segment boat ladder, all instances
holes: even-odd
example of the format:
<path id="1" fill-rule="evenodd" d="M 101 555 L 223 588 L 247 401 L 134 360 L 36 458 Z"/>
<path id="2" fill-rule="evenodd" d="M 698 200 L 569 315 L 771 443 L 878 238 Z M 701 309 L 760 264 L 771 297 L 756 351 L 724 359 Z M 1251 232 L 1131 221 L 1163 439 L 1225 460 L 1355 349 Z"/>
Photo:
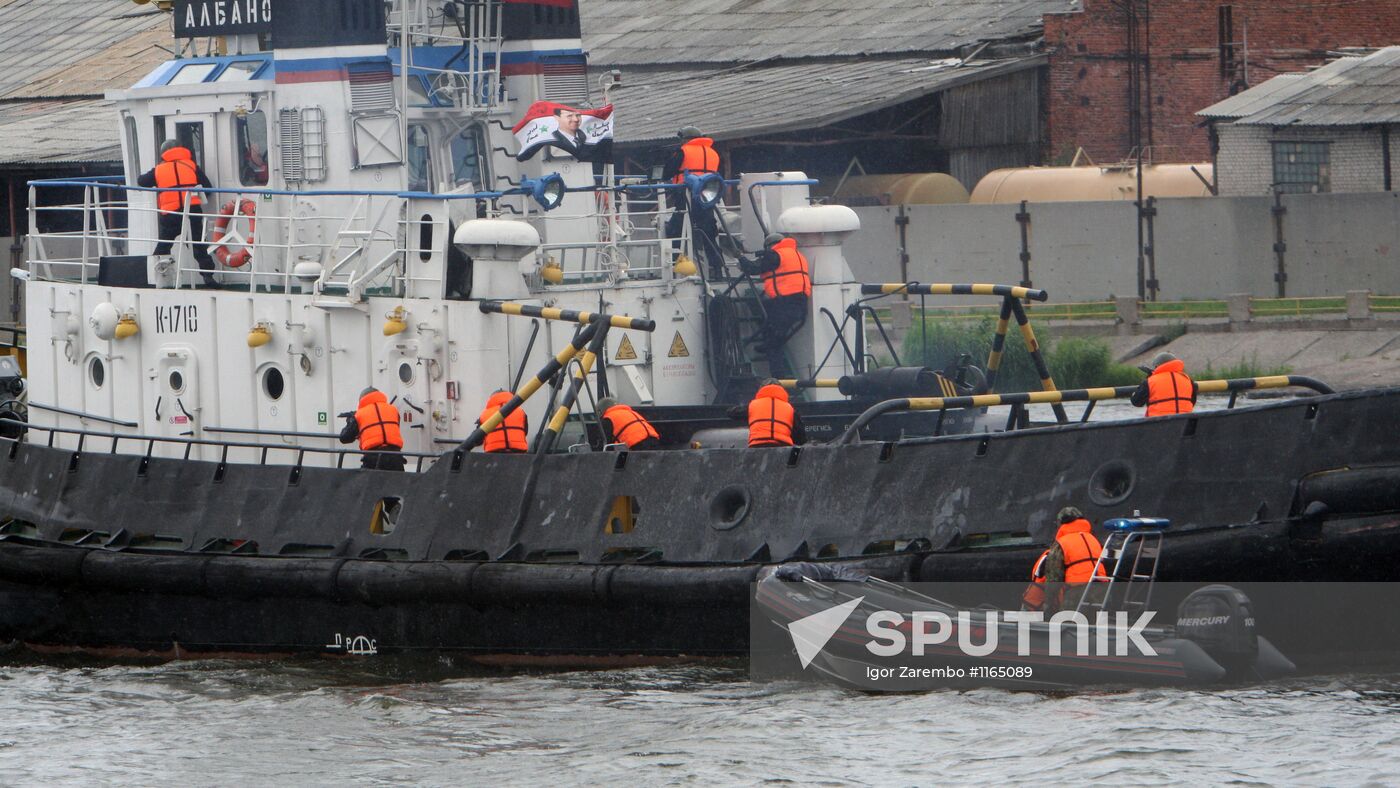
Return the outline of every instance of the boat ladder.
<path id="1" fill-rule="evenodd" d="M 1094 568 L 1094 582 L 1085 583 L 1076 611 L 1087 615 L 1092 612 L 1113 610 L 1130 612 L 1146 610 L 1150 602 L 1162 547 L 1163 531 L 1171 522 L 1162 518 L 1133 517 L 1110 519 L 1103 524 L 1109 532 Z M 1101 569 L 1106 575 L 1099 577 Z"/>

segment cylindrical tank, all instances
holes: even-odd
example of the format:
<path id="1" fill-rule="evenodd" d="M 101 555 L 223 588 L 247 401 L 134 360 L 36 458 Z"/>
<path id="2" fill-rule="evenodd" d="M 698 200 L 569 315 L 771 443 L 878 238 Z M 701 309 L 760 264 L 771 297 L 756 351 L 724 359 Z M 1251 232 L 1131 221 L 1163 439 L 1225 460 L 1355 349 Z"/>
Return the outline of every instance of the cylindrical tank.
<path id="1" fill-rule="evenodd" d="M 1137 176 L 1135 166 L 1119 167 L 1078 166 L 1074 167 L 1036 167 L 997 169 L 984 176 L 972 191 L 970 202 L 976 204 L 1034 202 L 1136 200 Z M 1196 197 L 1211 196 L 1207 184 L 1213 178 L 1213 166 L 1209 163 L 1144 165 L 1142 174 L 1145 197 Z"/>
<path id="2" fill-rule="evenodd" d="M 856 176 L 847 178 L 833 198 L 834 202 L 856 205 L 881 204 L 934 204 L 967 203 L 969 195 L 967 189 L 958 181 L 947 173 L 928 172 L 924 173 L 904 173 Z"/>

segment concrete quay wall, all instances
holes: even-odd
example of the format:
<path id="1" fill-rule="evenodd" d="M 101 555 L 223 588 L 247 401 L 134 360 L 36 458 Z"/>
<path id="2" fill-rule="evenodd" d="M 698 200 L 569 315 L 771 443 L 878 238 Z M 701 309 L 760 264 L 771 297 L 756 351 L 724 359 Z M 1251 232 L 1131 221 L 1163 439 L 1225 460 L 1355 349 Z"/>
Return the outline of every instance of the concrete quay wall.
<path id="1" fill-rule="evenodd" d="M 1270 197 L 1175 198 L 1155 201 L 1152 237 L 1159 300 L 1219 299 L 1236 292 L 1261 297 L 1340 296 L 1351 290 L 1369 290 L 1378 294 L 1400 294 L 1400 192 L 1284 195 L 1278 214 Z M 846 256 L 860 281 L 900 281 L 901 217 L 908 256 L 907 279 L 922 282 L 989 282 L 1013 284 L 1023 281 L 1021 205 L 966 205 L 858 206 L 862 228 L 843 244 Z M 1129 201 L 1034 203 L 1025 205 L 1029 282 L 1050 292 L 1052 302 L 1108 300 L 1137 294 L 1138 230 L 1135 205 Z M 1278 238 L 1282 238 L 1283 293 L 1280 289 Z"/>

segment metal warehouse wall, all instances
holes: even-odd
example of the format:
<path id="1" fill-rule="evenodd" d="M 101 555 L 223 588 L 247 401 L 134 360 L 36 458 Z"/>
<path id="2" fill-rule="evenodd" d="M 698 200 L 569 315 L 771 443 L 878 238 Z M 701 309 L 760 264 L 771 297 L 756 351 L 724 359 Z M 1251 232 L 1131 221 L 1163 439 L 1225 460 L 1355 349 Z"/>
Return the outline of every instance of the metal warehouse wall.
<path id="1" fill-rule="evenodd" d="M 1160 300 L 1215 298 L 1237 292 L 1266 297 L 1277 295 L 1274 202 L 1266 196 L 1158 200 L 1155 224 L 1156 266 Z M 1348 290 L 1369 289 L 1377 293 L 1400 294 L 1400 192 L 1288 195 L 1283 198 L 1284 261 L 1287 296 L 1343 295 Z M 1049 291 L 1052 301 L 1085 301 L 1137 293 L 1137 231 L 1134 205 L 1128 201 L 1029 204 L 1030 280 Z M 923 282 L 990 282 L 1014 284 L 1022 280 L 1019 205 L 906 205 L 910 279 Z M 857 207 L 863 228 L 845 243 L 845 254 L 861 281 L 899 281 L 899 206 Z"/>

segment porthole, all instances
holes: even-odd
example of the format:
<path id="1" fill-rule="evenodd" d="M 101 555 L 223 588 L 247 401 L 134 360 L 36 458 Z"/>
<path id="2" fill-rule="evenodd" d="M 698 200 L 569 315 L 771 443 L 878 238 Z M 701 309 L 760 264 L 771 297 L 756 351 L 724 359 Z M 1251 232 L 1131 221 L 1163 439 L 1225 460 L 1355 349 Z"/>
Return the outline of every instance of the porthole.
<path id="1" fill-rule="evenodd" d="M 181 369 L 174 369 L 170 371 L 168 378 L 169 387 L 173 394 L 179 395 L 184 393 L 185 383 Z"/>
<path id="2" fill-rule="evenodd" d="M 736 485 L 731 485 L 720 490 L 711 501 L 710 510 L 710 526 L 718 530 L 727 530 L 736 527 L 744 520 L 750 509 L 750 494 L 746 488 Z"/>
<path id="3" fill-rule="evenodd" d="M 90 360 L 89 367 L 89 374 L 92 385 L 96 389 L 101 389 L 105 382 L 106 373 L 105 364 L 101 358 L 95 356 Z"/>
<path id="4" fill-rule="evenodd" d="M 283 394 L 285 389 L 285 382 L 284 377 L 280 369 L 274 366 L 270 366 L 264 372 L 262 376 L 262 388 L 264 393 L 270 400 L 275 401 L 279 400 Z"/>
<path id="5" fill-rule="evenodd" d="M 401 382 L 405 384 L 411 384 L 414 377 L 413 365 L 409 363 L 405 362 L 400 364 L 398 371 L 398 376 Z"/>
<path id="6" fill-rule="evenodd" d="M 1089 496 L 1099 506 L 1111 506 L 1119 504 L 1126 500 L 1133 491 L 1135 484 L 1135 472 L 1132 465 L 1122 460 L 1114 460 L 1103 464 L 1093 474 L 1089 482 Z"/>

